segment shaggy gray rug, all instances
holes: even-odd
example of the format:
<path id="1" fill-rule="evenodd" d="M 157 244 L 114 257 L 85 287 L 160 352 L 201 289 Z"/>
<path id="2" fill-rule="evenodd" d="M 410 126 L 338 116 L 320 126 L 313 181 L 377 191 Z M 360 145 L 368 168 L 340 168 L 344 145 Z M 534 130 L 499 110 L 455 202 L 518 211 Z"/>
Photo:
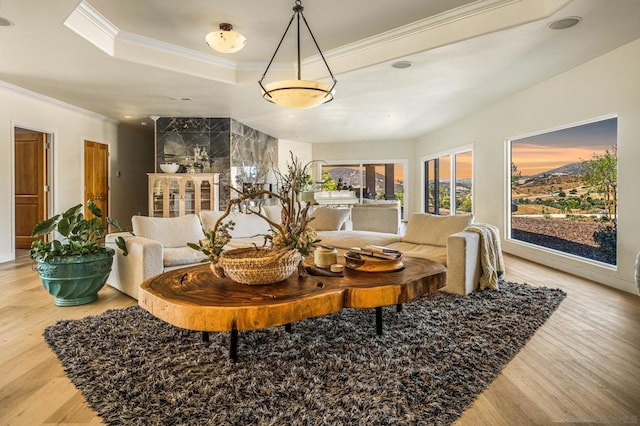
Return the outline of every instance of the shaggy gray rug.
<path id="1" fill-rule="evenodd" d="M 406 304 L 398 314 L 393 306 L 384 309 L 384 336 L 375 335 L 375 310 L 345 310 L 337 314 L 295 323 L 291 335 L 282 327 L 239 333 L 239 361 L 234 363 L 228 359 L 229 333 L 211 333 L 211 342 L 203 343 L 201 333 L 182 330 L 156 319 L 137 306 L 115 310 L 79 320 L 60 321 L 44 330 L 45 339 L 59 358 L 72 382 L 81 390 L 90 405 L 107 424 L 236 425 L 302 425 L 451 424 L 468 407 L 559 305 L 567 294 L 559 290 L 503 282 L 499 291 L 486 290 L 462 298 L 438 292 Z"/>

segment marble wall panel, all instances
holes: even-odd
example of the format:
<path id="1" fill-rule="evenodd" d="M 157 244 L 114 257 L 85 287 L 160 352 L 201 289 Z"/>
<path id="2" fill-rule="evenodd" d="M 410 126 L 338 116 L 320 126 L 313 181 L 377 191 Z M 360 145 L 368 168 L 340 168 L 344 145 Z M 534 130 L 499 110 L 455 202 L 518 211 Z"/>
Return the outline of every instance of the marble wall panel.
<path id="1" fill-rule="evenodd" d="M 251 128 L 235 120 L 231 120 L 231 177 L 232 185 L 239 190 L 242 190 L 244 184 L 256 184 L 265 185 L 265 189 L 270 189 L 269 184 L 275 184 L 275 177 L 272 170 L 277 167 L 278 157 L 278 148 L 277 139 L 264 133 Z"/>
<path id="2" fill-rule="evenodd" d="M 231 194 L 230 186 L 242 190 L 244 183 L 271 183 L 275 180 L 270 172 L 277 164 L 278 140 L 273 137 L 258 131 L 230 118 L 199 118 L 161 117 L 156 120 L 156 170 L 160 172 L 159 164 L 166 161 L 175 161 L 181 165 L 179 172 L 203 172 L 220 174 L 220 203 L 219 208 L 224 209 Z M 195 149 L 206 152 L 206 159 L 195 162 Z"/>

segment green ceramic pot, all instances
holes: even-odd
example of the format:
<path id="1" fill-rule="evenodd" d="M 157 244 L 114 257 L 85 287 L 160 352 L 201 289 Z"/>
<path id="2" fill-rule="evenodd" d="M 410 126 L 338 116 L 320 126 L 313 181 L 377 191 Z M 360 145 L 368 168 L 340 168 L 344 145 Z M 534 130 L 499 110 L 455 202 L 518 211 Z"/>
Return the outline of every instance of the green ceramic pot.
<path id="1" fill-rule="evenodd" d="M 90 303 L 98 299 L 98 292 L 105 284 L 110 273 L 115 251 L 110 248 L 106 248 L 106 252 L 82 256 L 62 257 L 45 262 L 36 260 L 37 265 L 34 269 L 38 272 L 46 290 L 55 297 L 54 304 L 58 306 L 75 306 Z"/>

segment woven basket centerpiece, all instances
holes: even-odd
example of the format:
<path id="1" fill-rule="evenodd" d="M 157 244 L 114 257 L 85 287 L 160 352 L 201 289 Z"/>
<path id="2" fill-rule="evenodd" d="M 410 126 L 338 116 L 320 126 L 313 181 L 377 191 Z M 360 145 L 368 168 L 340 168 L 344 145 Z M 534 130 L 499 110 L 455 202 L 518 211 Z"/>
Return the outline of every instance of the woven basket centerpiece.
<path id="1" fill-rule="evenodd" d="M 287 279 L 297 268 L 302 259 L 301 254 L 295 250 L 282 250 L 252 247 L 229 250 L 222 252 L 219 258 L 216 266 L 221 268 L 227 277 L 236 282 L 249 285 L 265 285 L 275 283 Z"/>

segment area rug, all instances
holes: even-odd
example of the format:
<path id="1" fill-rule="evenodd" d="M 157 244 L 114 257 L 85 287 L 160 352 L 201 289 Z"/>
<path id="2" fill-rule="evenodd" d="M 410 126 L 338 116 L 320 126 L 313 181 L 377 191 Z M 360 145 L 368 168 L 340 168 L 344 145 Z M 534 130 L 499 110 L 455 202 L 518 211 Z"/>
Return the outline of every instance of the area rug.
<path id="1" fill-rule="evenodd" d="M 295 323 L 291 334 L 280 327 L 239 333 L 238 362 L 231 362 L 228 357 L 229 333 L 212 333 L 210 343 L 203 342 L 201 334 L 180 329 L 158 320 L 137 306 L 109 311 L 85 319 L 60 321 L 44 330 L 45 339 L 61 361 L 69 377 L 106 424 L 241 425 L 300 425 L 449 424 L 455 421 L 500 372 L 559 305 L 566 295 L 562 290 L 502 282 L 499 290 L 480 291 L 464 297 L 438 292 L 406 304 L 400 313 L 393 306 L 383 309 L 384 335 L 375 335 L 375 309 L 348 309 L 336 314 Z"/>

